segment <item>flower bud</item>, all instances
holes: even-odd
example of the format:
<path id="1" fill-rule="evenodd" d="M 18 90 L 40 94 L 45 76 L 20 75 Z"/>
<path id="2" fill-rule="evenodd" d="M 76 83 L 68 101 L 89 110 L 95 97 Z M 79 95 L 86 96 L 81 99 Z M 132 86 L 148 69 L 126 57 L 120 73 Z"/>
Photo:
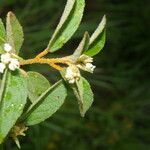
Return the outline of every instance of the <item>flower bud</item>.
<path id="1" fill-rule="evenodd" d="M 8 53 L 4 53 L 6 54 L 2 54 L 1 57 L 1 62 L 7 64 L 11 61 L 11 55 Z"/>
<path id="2" fill-rule="evenodd" d="M 66 69 L 66 73 L 65 77 L 68 81 L 70 84 L 76 83 L 74 82 L 80 78 L 80 72 L 78 68 L 74 65 L 72 65 L 70 66 Z"/>
<path id="3" fill-rule="evenodd" d="M 96 67 L 97 66 L 95 66 L 92 64 L 93 60 L 93 58 L 89 56 L 82 54 L 84 55 L 82 55 L 79 57 L 77 67 L 83 70 L 88 72 L 93 73 L 93 72 Z"/>
<path id="4" fill-rule="evenodd" d="M 95 66 L 90 63 L 86 63 L 85 68 L 86 70 L 92 73 L 93 73 L 93 72 L 96 67 L 97 66 Z"/>
<path id="5" fill-rule="evenodd" d="M 17 69 L 19 69 L 19 65 L 20 67 L 19 62 L 17 59 L 12 58 L 10 64 L 8 65 L 9 69 L 13 71 Z"/>
<path id="6" fill-rule="evenodd" d="M 86 64 L 87 63 L 92 63 L 93 62 L 93 58 L 84 54 L 79 57 L 78 61 Z"/>
<path id="7" fill-rule="evenodd" d="M 10 52 L 12 49 L 11 45 L 9 43 L 5 43 L 4 45 L 4 49 L 6 52 Z"/>

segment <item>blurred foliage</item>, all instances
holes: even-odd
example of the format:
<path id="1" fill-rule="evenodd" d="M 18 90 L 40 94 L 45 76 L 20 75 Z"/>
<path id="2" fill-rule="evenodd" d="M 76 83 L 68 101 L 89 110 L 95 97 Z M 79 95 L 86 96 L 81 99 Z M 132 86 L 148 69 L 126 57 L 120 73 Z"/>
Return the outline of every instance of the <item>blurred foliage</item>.
<path id="1" fill-rule="evenodd" d="M 150 117 L 150 87 L 149 89 L 150 81 L 149 77 L 150 61 L 150 53 L 149 49 L 150 39 L 149 37 L 150 33 L 148 29 L 150 25 L 149 18 L 150 11 L 148 0 L 121 0 L 87 0 L 86 9 L 82 23 L 78 31 L 74 36 L 72 40 L 68 42 L 61 51 L 61 55 L 71 54 L 86 30 L 92 33 L 103 15 L 106 14 L 108 22 L 107 29 L 107 43 L 100 55 L 95 58 L 95 63 L 97 67 L 95 74 L 86 76 L 90 79 L 95 95 L 95 103 L 88 113 L 85 118 L 80 118 L 75 99 L 71 95 L 71 93 L 62 109 L 45 122 L 40 125 L 32 127 L 28 132 L 26 137 L 21 140 L 23 150 L 31 149 L 40 150 L 55 150 L 59 149 L 88 150 L 94 150 L 98 149 L 105 150 L 137 150 L 150 149 Z M 44 49 L 48 43 L 49 39 L 57 24 L 65 4 L 66 0 L 28 0 L 24 1 L 14 0 L 0 0 L 0 15 L 4 19 L 7 12 L 11 10 L 16 14 L 24 27 L 25 37 L 25 41 L 21 55 L 25 58 L 31 58 Z M 50 72 L 49 66 L 41 67 L 41 73 L 45 75 L 52 82 L 56 81 L 58 74 L 53 70 Z M 10 140 L 6 145 L 6 150 L 16 150 L 15 146 Z M 26 69 L 31 70 L 36 70 L 40 65 L 34 65 L 32 66 L 27 66 Z M 58 57 L 59 54 L 55 53 L 48 56 L 52 57 Z"/>

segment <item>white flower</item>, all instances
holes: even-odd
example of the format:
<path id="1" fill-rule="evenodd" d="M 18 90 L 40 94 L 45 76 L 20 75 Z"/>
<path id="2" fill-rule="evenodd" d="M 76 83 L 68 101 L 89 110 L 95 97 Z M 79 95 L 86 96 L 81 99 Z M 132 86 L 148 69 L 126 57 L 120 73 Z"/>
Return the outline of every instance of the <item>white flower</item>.
<path id="1" fill-rule="evenodd" d="M 85 71 L 87 71 L 91 73 L 93 73 L 93 72 L 96 67 L 97 66 L 95 66 L 92 64 L 93 60 L 93 58 L 89 56 L 82 54 L 84 55 L 82 55 L 79 57 L 77 67 Z"/>
<path id="2" fill-rule="evenodd" d="M 74 65 L 71 65 L 73 66 L 69 66 L 66 70 L 66 73 L 65 78 L 67 79 L 70 84 L 76 83 L 74 82 L 80 78 L 80 73 L 78 68 Z"/>
<path id="3" fill-rule="evenodd" d="M 75 78 L 71 79 L 68 81 L 70 84 L 74 84 L 76 80 L 74 79 Z"/>
<path id="4" fill-rule="evenodd" d="M 18 60 L 13 58 L 12 57 L 10 64 L 8 65 L 9 69 L 13 71 L 17 69 L 19 69 L 20 65 Z"/>
<path id="5" fill-rule="evenodd" d="M 11 61 L 11 55 L 8 53 L 4 53 L 6 54 L 2 54 L 1 57 L 1 62 L 7 64 Z"/>
<path id="6" fill-rule="evenodd" d="M 85 68 L 86 70 L 92 73 L 93 73 L 93 72 L 96 67 L 97 66 L 92 65 L 92 63 L 86 63 Z"/>
<path id="7" fill-rule="evenodd" d="M 3 54 L 0 56 L 1 63 L 0 61 L 0 72 L 3 73 L 6 67 L 6 66 L 11 70 L 13 71 L 19 68 L 20 66 L 19 61 L 16 59 L 11 57 L 14 56 L 10 53 L 9 53 L 12 49 L 11 45 L 9 43 L 5 43 L 4 46 L 4 50 L 7 52 Z"/>
<path id="8" fill-rule="evenodd" d="M 3 63 L 0 63 L 0 73 L 3 73 L 6 67 L 7 66 Z"/>
<path id="9" fill-rule="evenodd" d="M 12 49 L 11 45 L 9 43 L 5 43 L 4 45 L 4 49 L 6 52 L 10 52 Z"/>

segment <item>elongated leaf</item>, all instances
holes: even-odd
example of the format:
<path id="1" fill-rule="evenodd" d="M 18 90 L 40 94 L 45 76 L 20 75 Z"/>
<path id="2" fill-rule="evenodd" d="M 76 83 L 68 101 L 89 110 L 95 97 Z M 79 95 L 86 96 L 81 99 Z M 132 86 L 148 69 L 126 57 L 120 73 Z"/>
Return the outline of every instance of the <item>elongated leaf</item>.
<path id="1" fill-rule="evenodd" d="M 25 121 L 27 125 L 34 125 L 39 123 L 50 117 L 53 114 L 61 107 L 64 102 L 65 99 L 67 95 L 67 92 L 65 87 L 62 81 L 60 81 L 58 82 L 52 86 L 39 97 L 38 101 L 35 102 L 37 103 L 32 104 L 27 113 L 25 116 L 26 120 Z"/>
<path id="2" fill-rule="evenodd" d="M 6 70 L 0 83 L 1 83 L 0 86 L 0 105 L 2 100 L 2 99 L 5 88 L 5 86 L 7 78 L 7 70 Z"/>
<path id="3" fill-rule="evenodd" d="M 105 44 L 106 38 L 106 31 L 104 30 L 94 42 L 90 45 L 89 50 L 84 53 L 85 54 L 89 56 L 93 56 L 98 54 L 103 48 Z"/>
<path id="4" fill-rule="evenodd" d="M 89 39 L 90 41 L 88 32 L 85 32 L 84 36 L 82 40 L 79 45 L 75 51 L 72 56 L 72 58 L 75 62 L 81 55 L 81 54 L 89 48 Z"/>
<path id="5" fill-rule="evenodd" d="M 31 72 L 26 73 L 28 74 L 27 79 L 27 83 L 28 93 L 29 99 L 30 99 L 32 103 L 36 101 L 40 95 L 44 92 L 50 87 L 50 83 L 49 82 L 44 76 L 39 73 L 30 71 Z"/>
<path id="6" fill-rule="evenodd" d="M 1 18 L 0 19 L 0 44 L 1 46 L 4 42 L 5 44 L 6 38 L 6 33 L 4 25 Z"/>
<path id="7" fill-rule="evenodd" d="M 60 30 L 61 29 L 68 18 L 71 12 L 71 10 L 72 10 L 75 3 L 75 0 L 67 0 L 67 2 L 63 13 L 59 23 L 55 31 L 49 44 L 53 43 L 54 41 L 55 39 L 56 41 L 56 36 Z"/>
<path id="8" fill-rule="evenodd" d="M 106 16 L 104 15 L 101 22 L 100 23 L 98 27 L 92 35 L 90 39 L 90 43 L 91 45 L 102 32 L 104 29 L 106 25 Z"/>
<path id="9" fill-rule="evenodd" d="M 76 81 L 76 84 L 72 85 L 71 84 L 71 88 L 72 88 L 75 95 L 78 101 L 80 111 L 80 113 L 83 108 L 83 81 L 80 77 L 80 80 Z"/>
<path id="10" fill-rule="evenodd" d="M 97 54 L 101 51 L 105 44 L 106 34 L 105 28 L 106 22 L 106 16 L 104 16 L 101 22 L 98 27 L 93 34 L 90 39 L 90 46 L 88 50 L 86 51 L 85 52 L 86 55 L 93 56 Z"/>
<path id="11" fill-rule="evenodd" d="M 75 84 L 69 84 L 65 77 L 65 73 L 66 71 L 64 70 L 60 72 L 60 73 L 62 77 L 66 82 L 69 87 L 72 88 L 73 91 L 75 96 L 76 96 L 79 106 L 80 113 L 83 118 L 85 115 L 85 114 L 92 104 L 93 102 L 93 96 L 94 96 L 89 83 L 88 82 L 85 78 L 81 77 L 79 78 L 81 79 L 77 80 Z"/>
<path id="12" fill-rule="evenodd" d="M 68 0 L 67 4 L 62 17 L 59 24 L 58 25 L 48 45 L 48 47 L 47 49 L 51 52 L 53 52 L 59 49 L 70 39 L 77 29 L 80 23 L 82 18 L 85 5 L 85 0 Z"/>
<path id="13" fill-rule="evenodd" d="M 76 97 L 78 101 L 80 113 L 82 117 L 84 117 L 87 110 L 89 109 L 93 102 L 93 93 L 91 89 L 90 85 L 86 79 L 82 77 L 81 77 L 79 81 L 76 81 L 76 85 L 72 86 L 72 88 Z"/>
<path id="14" fill-rule="evenodd" d="M 12 12 L 9 12 L 7 15 L 6 27 L 7 33 L 7 41 L 13 48 L 14 53 L 18 54 L 23 42 L 24 38 L 23 31 L 22 27 L 16 17 Z"/>
<path id="15" fill-rule="evenodd" d="M 2 90 L 3 92 L 1 97 L 0 112 L 0 143 L 2 143 L 4 139 L 7 135 L 8 133 L 22 113 L 24 107 L 26 103 L 27 95 L 27 89 L 25 80 L 18 72 L 14 72 L 12 73 L 8 72 L 6 83 L 6 86 L 4 90 Z"/>

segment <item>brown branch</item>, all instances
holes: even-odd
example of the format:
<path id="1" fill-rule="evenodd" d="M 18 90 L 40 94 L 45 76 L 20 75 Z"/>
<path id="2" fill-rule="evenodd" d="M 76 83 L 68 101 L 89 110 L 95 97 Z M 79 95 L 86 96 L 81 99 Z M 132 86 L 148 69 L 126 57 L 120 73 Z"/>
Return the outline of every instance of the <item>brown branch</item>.
<path id="1" fill-rule="evenodd" d="M 24 60 L 20 61 L 20 65 L 26 65 L 39 63 L 37 64 L 47 64 L 54 68 L 58 70 L 62 70 L 63 68 L 57 64 L 63 64 L 70 65 L 71 63 L 70 59 L 68 58 L 70 57 L 56 58 L 50 58 L 52 59 L 46 58 L 38 58 L 36 57 L 32 59 Z"/>
<path id="2" fill-rule="evenodd" d="M 45 50 L 38 54 L 35 58 L 39 58 L 44 57 L 47 53 L 48 55 L 49 50 L 48 52 L 48 49 L 45 49 Z"/>

